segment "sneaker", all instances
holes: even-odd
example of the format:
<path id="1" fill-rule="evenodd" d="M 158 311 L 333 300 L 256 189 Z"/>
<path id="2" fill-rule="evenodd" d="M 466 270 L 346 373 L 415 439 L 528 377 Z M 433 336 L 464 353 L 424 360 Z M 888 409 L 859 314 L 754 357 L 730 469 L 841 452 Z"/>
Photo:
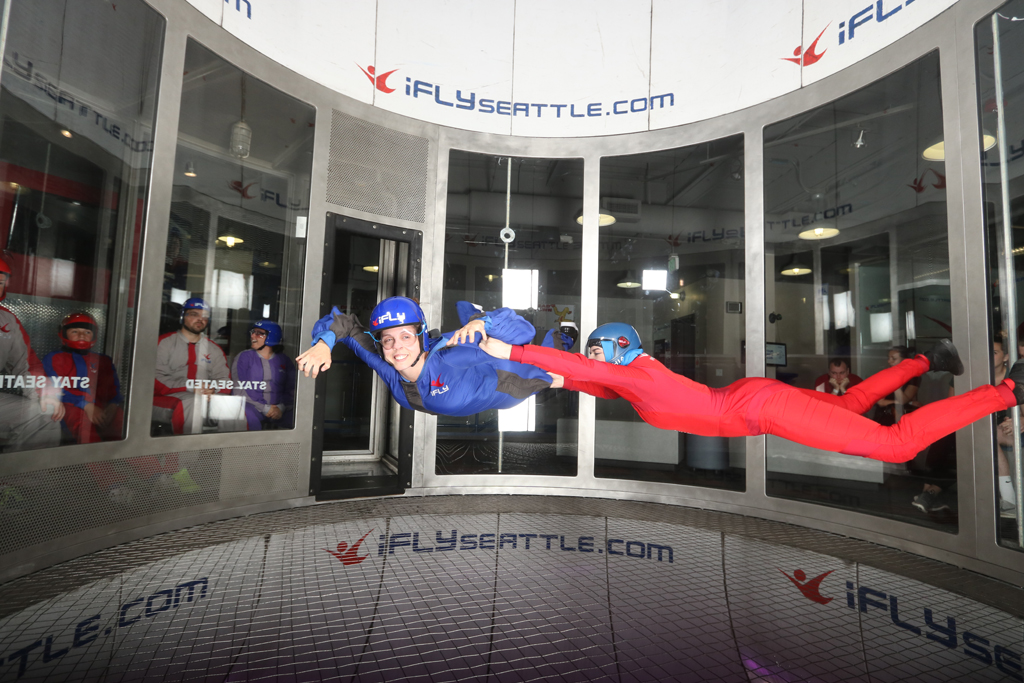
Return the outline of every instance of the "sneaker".
<path id="1" fill-rule="evenodd" d="M 923 354 L 930 364 L 930 371 L 936 372 L 941 371 L 947 371 L 956 376 L 962 375 L 964 371 L 964 367 L 956 348 L 949 339 L 941 339 L 927 352 Z"/>
<path id="2" fill-rule="evenodd" d="M 201 487 L 197 484 L 191 476 L 187 468 L 183 468 L 178 472 L 170 476 L 177 484 L 181 492 L 186 493 L 193 493 L 199 491 Z"/>
<path id="3" fill-rule="evenodd" d="M 1006 377 L 1014 382 L 1013 394 L 1017 400 L 1018 405 L 1024 404 L 1024 358 L 1014 363 Z"/>
<path id="4" fill-rule="evenodd" d="M 999 509 L 1000 517 L 1005 518 L 1015 518 L 1017 511 L 1015 503 L 1000 499 L 999 502 Z"/>
<path id="5" fill-rule="evenodd" d="M 913 499 L 912 504 L 923 512 L 928 513 L 949 509 L 949 506 L 940 499 L 941 493 L 933 493 L 929 491 L 924 491 Z"/>

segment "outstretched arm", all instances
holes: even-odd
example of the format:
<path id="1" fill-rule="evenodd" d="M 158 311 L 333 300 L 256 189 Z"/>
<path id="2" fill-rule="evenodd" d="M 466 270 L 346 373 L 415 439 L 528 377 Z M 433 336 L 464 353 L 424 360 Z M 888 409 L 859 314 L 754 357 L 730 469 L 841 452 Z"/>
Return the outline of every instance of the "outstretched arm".
<path id="1" fill-rule="evenodd" d="M 364 330 L 355 315 L 343 314 L 335 305 L 330 313 L 317 321 L 312 331 L 312 345 L 310 349 L 296 357 L 296 366 L 308 377 L 317 377 L 319 373 L 328 370 L 331 366 L 331 352 L 338 339 L 343 339 L 353 335 L 361 334 Z"/>
<path id="2" fill-rule="evenodd" d="M 532 341 L 536 333 L 534 326 L 509 308 L 500 308 L 488 313 L 476 314 L 459 330 L 451 334 L 448 346 L 476 341 L 476 335 L 480 333 L 480 341 L 486 340 L 490 336 L 511 344 L 526 344 Z"/>
<path id="3" fill-rule="evenodd" d="M 637 385 L 639 381 L 649 386 L 652 382 L 650 375 L 642 370 L 612 365 L 604 362 L 587 359 L 581 355 L 533 345 L 515 346 L 492 338 L 480 344 L 481 349 L 493 356 L 517 362 L 527 363 L 540 367 L 553 375 L 564 377 L 564 388 L 587 393 L 598 397 L 612 399 L 621 397 L 631 401 L 638 400 Z M 654 388 L 646 385 L 647 390 Z"/>

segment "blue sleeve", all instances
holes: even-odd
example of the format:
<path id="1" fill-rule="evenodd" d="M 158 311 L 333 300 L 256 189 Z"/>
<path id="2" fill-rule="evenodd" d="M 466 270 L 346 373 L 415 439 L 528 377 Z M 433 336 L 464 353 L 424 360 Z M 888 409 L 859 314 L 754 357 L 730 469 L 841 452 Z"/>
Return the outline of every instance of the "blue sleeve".
<path id="1" fill-rule="evenodd" d="M 389 364 L 380 357 L 380 355 L 361 346 L 357 340 L 351 337 L 345 337 L 340 341 L 350 349 L 365 363 L 386 381 L 390 381 L 396 379 L 400 379 L 396 370 Z"/>
<path id="2" fill-rule="evenodd" d="M 324 341 L 332 350 L 337 340 L 335 334 L 330 328 L 333 322 L 335 314 L 341 315 L 340 311 L 335 305 L 329 313 L 317 321 L 314 326 L 311 334 L 312 338 L 311 346 L 315 346 L 319 341 Z"/>
<path id="3" fill-rule="evenodd" d="M 553 328 L 548 330 L 541 344 L 540 345 L 544 347 L 550 348 L 554 348 L 554 337 L 555 329 Z"/>
<path id="4" fill-rule="evenodd" d="M 500 308 L 488 314 L 484 319 L 486 331 L 489 335 L 512 345 L 524 345 L 532 342 L 536 333 L 534 326 L 509 308 Z"/>

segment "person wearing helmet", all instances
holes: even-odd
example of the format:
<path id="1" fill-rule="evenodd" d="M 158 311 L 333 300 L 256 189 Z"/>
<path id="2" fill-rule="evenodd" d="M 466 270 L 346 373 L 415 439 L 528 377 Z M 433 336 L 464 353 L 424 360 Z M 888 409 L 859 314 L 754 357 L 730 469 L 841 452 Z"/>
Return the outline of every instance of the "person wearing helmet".
<path id="1" fill-rule="evenodd" d="M 43 366 L 54 385 L 61 390 L 65 413 L 62 423 L 78 443 L 95 443 L 105 440 L 119 440 L 123 433 L 123 400 L 115 367 L 110 356 L 92 351 L 99 329 L 95 319 L 87 313 L 79 312 L 66 315 L 57 329 L 62 348 L 52 352 L 43 359 Z"/>
<path id="2" fill-rule="evenodd" d="M 11 452 L 35 448 L 58 446 L 61 436 L 59 423 L 65 412 L 57 391 L 47 379 L 43 367 L 31 346 L 28 335 L 17 316 L 9 309 L 0 304 L 0 388 L 19 391 L 20 395 L 13 393 L 0 393 L 0 452 Z M 9 282 L 13 272 L 8 260 L 0 254 L 0 301 L 5 300 Z"/>
<path id="3" fill-rule="evenodd" d="M 283 343 L 282 330 L 277 323 L 268 319 L 261 319 L 253 324 L 249 330 L 250 348 L 240 353 L 235 357 L 231 370 L 235 394 L 245 398 L 245 414 L 248 431 L 262 430 L 266 424 L 290 430 L 293 424 L 294 391 L 296 378 L 294 365 L 288 357 L 273 349 Z"/>
<path id="4" fill-rule="evenodd" d="M 502 308 L 488 313 L 478 312 L 469 324 L 456 332 L 434 337 L 428 336 L 426 319 L 418 303 L 406 297 L 391 297 L 380 302 L 371 313 L 369 330 L 364 329 L 354 315 L 342 314 L 337 307 L 314 326 L 312 348 L 296 358 L 300 370 L 313 377 L 331 366 L 330 352 L 339 339 L 373 369 L 386 383 L 395 399 L 402 407 L 432 414 L 466 417 L 485 410 L 510 408 L 560 380 L 535 367 L 505 360 L 496 360 L 479 350 L 475 334 L 490 335 L 520 344 L 532 341 L 536 332 L 533 326 L 510 309 Z"/>
<path id="5" fill-rule="evenodd" d="M 162 335 L 158 342 L 155 375 L 154 417 L 159 418 L 169 412 L 173 434 L 188 434 L 201 431 L 201 423 L 195 413 L 196 399 L 217 394 L 231 395 L 232 391 L 227 359 L 221 348 L 204 334 L 209 324 L 210 308 L 202 298 L 196 297 L 184 301 L 180 316 L 180 330 Z M 220 431 L 243 430 L 232 420 L 224 420 L 217 426 Z"/>
<path id="6" fill-rule="evenodd" d="M 632 326 L 622 323 L 609 323 L 598 327 L 587 339 L 587 357 L 536 346 L 514 346 L 492 338 L 481 344 L 479 348 L 495 357 L 533 364 L 564 376 L 564 387 L 607 399 L 626 398 L 644 421 L 655 427 L 699 435 L 731 437 L 771 434 L 814 448 L 890 462 L 906 462 L 934 441 L 987 415 L 1024 403 L 1024 361 L 1018 361 L 1000 386 L 984 385 L 961 395 L 937 401 L 908 414 L 893 426 L 883 426 L 861 415 L 879 399 L 928 371 L 947 371 L 959 376 L 965 369 L 951 341 L 943 339 L 927 353 L 903 361 L 868 378 L 841 396 L 794 387 L 770 378 L 744 378 L 722 388 L 711 388 L 674 373 L 643 352 L 639 336 Z"/>

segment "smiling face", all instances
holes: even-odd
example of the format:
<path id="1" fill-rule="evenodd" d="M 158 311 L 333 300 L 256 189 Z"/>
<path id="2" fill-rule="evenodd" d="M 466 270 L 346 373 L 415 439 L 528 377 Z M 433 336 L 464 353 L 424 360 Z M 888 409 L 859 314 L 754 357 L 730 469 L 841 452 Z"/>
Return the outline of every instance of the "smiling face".
<path id="1" fill-rule="evenodd" d="M 266 343 L 267 333 L 266 331 L 258 328 L 253 328 L 250 332 L 250 345 L 252 349 L 258 350 L 264 347 Z"/>
<path id="2" fill-rule="evenodd" d="M 383 351 L 384 359 L 400 372 L 412 366 L 416 361 L 421 351 L 416 325 L 406 325 L 387 329 L 380 333 L 380 341 Z"/>

